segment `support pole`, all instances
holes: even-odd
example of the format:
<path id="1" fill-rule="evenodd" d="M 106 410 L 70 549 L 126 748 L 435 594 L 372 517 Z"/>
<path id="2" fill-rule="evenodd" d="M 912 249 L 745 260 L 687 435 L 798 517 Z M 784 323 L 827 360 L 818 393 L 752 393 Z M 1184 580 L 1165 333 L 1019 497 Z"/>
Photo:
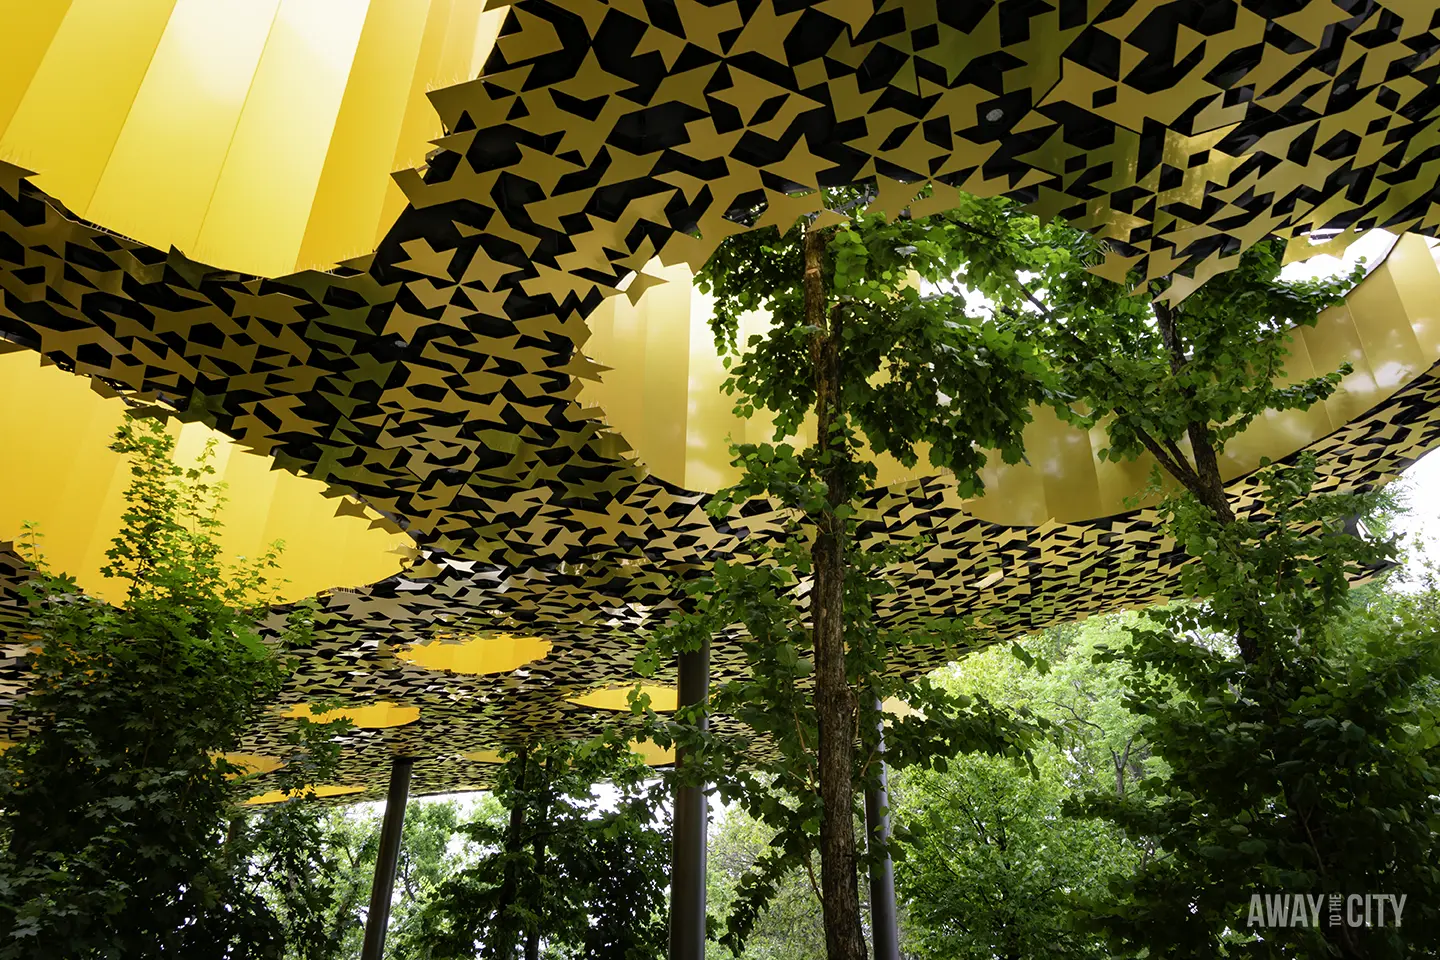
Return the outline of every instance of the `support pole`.
<path id="1" fill-rule="evenodd" d="M 870 863 L 870 897 L 873 952 L 874 960 L 900 960 L 897 914 L 893 862 L 887 850 L 883 860 Z M 879 768 L 878 784 L 866 789 L 865 803 L 867 836 L 872 850 L 888 846 L 891 836 L 891 825 L 889 813 L 888 776 L 884 761 L 884 728 L 882 706 L 878 698 L 874 702 L 877 719 L 876 740 Z"/>
<path id="2" fill-rule="evenodd" d="M 413 763 L 413 758 L 395 758 L 393 762 L 381 832 L 376 866 L 361 956 L 362 960 L 382 960 L 395 878 L 397 870 L 405 812 Z"/>
<path id="3" fill-rule="evenodd" d="M 706 949 L 706 889 L 708 806 L 704 785 L 676 787 L 672 828 L 672 851 L 670 933 L 669 960 L 704 960 Z M 683 707 L 703 702 L 708 695 L 710 650 L 708 638 L 700 651 L 681 654 L 678 659 L 678 705 Z M 687 750 L 677 750 L 676 769 L 683 769 Z M 702 722 L 708 725 L 708 717 Z"/>

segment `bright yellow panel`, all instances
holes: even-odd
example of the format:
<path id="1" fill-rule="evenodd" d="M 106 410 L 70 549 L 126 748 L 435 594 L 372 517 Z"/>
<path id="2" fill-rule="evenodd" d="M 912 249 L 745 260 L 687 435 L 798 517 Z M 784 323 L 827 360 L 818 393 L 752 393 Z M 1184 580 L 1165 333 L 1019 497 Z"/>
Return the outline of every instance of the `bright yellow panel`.
<path id="1" fill-rule="evenodd" d="M 638 740 L 631 743 L 631 750 L 650 766 L 661 766 L 673 764 L 676 758 L 674 748 L 663 749 L 649 740 Z"/>
<path id="2" fill-rule="evenodd" d="M 0 157 L 39 173 L 34 182 L 84 217 L 101 176 L 168 21 L 175 0 L 74 0 L 0 140 Z M 10 30 L 8 23 L 0 23 L 0 33 Z"/>
<path id="3" fill-rule="evenodd" d="M 242 753 L 225 753 L 225 758 L 232 763 L 242 768 L 240 772 L 228 775 L 230 779 L 272 772 L 283 766 L 284 762 L 277 758 L 265 755 Z"/>
<path id="4" fill-rule="evenodd" d="M 428 98 L 429 93 L 475 77 L 492 48 L 508 11 L 504 6 L 483 12 L 476 20 L 468 57 L 461 30 L 470 20 L 468 8 L 477 8 L 483 5 L 466 0 L 431 0 L 430 14 L 425 27 L 418 67 L 413 76 L 401 133 L 391 165 L 395 171 L 418 167 L 432 148 L 429 142 L 444 134 L 441 122 Z M 374 239 L 376 245 L 407 204 L 407 199 L 397 184 L 392 180 L 387 182 L 379 230 Z"/>
<path id="5" fill-rule="evenodd" d="M 89 389 L 87 380 L 41 364 L 38 356 L 27 351 L 0 354 L 0 448 L 6 452 L 0 475 L 0 542 L 18 539 L 25 521 L 34 521 L 43 535 L 39 545 L 51 569 L 72 575 L 87 592 L 112 600 L 122 599 L 124 586 L 99 575 L 112 539 L 119 532 L 129 462 L 108 448 L 127 408 L 119 400 L 105 399 Z M 199 424 L 171 424 L 179 463 L 199 452 L 207 439 L 217 439 L 217 477 L 228 485 L 221 543 L 227 558 L 260 556 L 274 540 L 284 540 L 279 573 L 287 582 L 278 586 L 281 599 L 296 600 L 329 588 L 370 584 L 398 572 L 414 548 L 408 536 L 371 526 L 378 516 L 336 516 L 338 501 L 324 497 L 324 484 L 271 468 L 271 460 L 251 453 Z"/>
<path id="6" fill-rule="evenodd" d="M 494 750 L 477 750 L 460 754 L 463 759 L 484 763 L 499 764 L 506 762 L 506 757 L 499 752 Z"/>
<path id="7" fill-rule="evenodd" d="M 547 656 L 552 646 L 549 641 L 528 637 L 499 634 L 454 641 L 442 638 L 395 653 L 397 659 L 427 669 L 452 671 L 457 673 L 478 675 L 506 673 Z"/>
<path id="8" fill-rule="evenodd" d="M 348 719 L 359 729 L 379 729 L 402 726 L 416 721 L 421 713 L 418 707 L 403 706 L 387 701 L 373 704 L 341 708 L 325 711 L 317 711 L 309 705 L 295 705 L 283 715 L 294 718 L 307 718 L 317 722 L 325 722 L 342 718 Z"/>
<path id="9" fill-rule="evenodd" d="M 44 3 L 33 0 L 0 0 L 0 23 L 6 26 L 0 32 L 0 134 L 8 127 L 16 109 L 28 90 L 33 77 L 69 9 L 70 0 L 50 0 Z"/>
<path id="10" fill-rule="evenodd" d="M 882 712 L 889 717 L 902 718 L 920 713 L 908 704 L 896 697 L 891 697 L 883 701 L 881 705 Z"/>
<path id="11" fill-rule="evenodd" d="M 630 750 L 651 766 L 667 765 L 675 762 L 675 752 L 673 748 L 663 750 L 649 740 L 635 740 L 630 745 Z M 495 750 L 478 750 L 461 754 L 462 758 L 477 762 L 497 764 L 506 762 L 507 757 Z"/>
<path id="12" fill-rule="evenodd" d="M 629 695 L 633 686 L 624 686 L 599 689 L 578 697 L 573 698 L 568 702 L 597 709 L 629 712 Z M 670 712 L 676 710 L 678 700 L 675 688 L 655 685 L 642 685 L 641 690 L 651 698 L 651 708 L 659 712 Z"/>
<path id="13" fill-rule="evenodd" d="M 263 276 L 290 273 L 296 262 L 364 20 L 365 5 L 351 0 L 281 0 L 192 256 L 206 263 L 218 263 L 227 255 Z"/>
<path id="14" fill-rule="evenodd" d="M 298 257 L 297 268 L 324 268 L 342 260 L 370 253 L 375 232 L 379 229 L 390 170 L 405 113 L 409 88 L 416 66 L 430 0 L 371 0 L 352 68 L 350 82 L 342 100 Z"/>
<path id="15" fill-rule="evenodd" d="M 244 801 L 244 805 L 256 805 L 271 804 L 310 795 L 321 798 L 350 795 L 364 792 L 365 788 L 352 786 L 338 785 L 319 785 L 301 790 L 284 791 L 276 790 L 261 794 Z"/>
<path id="16" fill-rule="evenodd" d="M 0 158 L 37 172 L 36 183 L 84 218 L 162 249 L 173 247 L 222 269 L 279 276 L 370 253 L 405 204 L 389 174 L 421 163 L 443 129 L 426 93 L 476 76 L 506 15 L 504 7 L 486 12 L 478 0 L 0 0 Z"/>
<path id="17" fill-rule="evenodd" d="M 193 252 L 276 14 L 280 0 L 178 0 L 89 208 L 88 219 L 163 250 L 173 245 L 186 253 Z"/>

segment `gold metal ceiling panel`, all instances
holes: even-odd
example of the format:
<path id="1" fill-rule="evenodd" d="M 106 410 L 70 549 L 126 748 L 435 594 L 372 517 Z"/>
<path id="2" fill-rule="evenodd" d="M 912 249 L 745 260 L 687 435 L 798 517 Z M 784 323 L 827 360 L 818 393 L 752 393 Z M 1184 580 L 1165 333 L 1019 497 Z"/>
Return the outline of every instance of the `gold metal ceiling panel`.
<path id="1" fill-rule="evenodd" d="M 368 254 L 406 203 L 388 174 L 422 162 L 430 141 L 443 133 L 426 92 L 474 76 L 488 54 L 504 13 L 484 13 L 478 0 L 133 0 L 47 0 L 0 5 L 0 158 L 38 172 L 37 184 L 85 218 L 164 250 L 173 246 L 200 260 L 254 273 L 281 274 Z"/>

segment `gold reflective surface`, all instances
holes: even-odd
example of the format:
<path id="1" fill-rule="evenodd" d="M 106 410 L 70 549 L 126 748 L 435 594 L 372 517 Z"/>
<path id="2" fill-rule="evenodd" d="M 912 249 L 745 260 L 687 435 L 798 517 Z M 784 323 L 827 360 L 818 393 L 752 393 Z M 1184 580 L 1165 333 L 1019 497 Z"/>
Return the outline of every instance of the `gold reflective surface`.
<path id="1" fill-rule="evenodd" d="M 122 599 L 125 585 L 100 575 L 112 538 L 119 532 L 129 474 L 128 459 L 108 449 L 126 409 L 121 401 L 99 397 L 82 380 L 53 367 L 42 367 L 33 353 L 0 353 L 0 427 L 0 451 L 4 451 L 4 468 L 0 470 L 0 543 L 18 544 L 26 522 L 34 523 L 40 535 L 38 546 L 50 568 L 73 576 L 86 592 L 114 601 Z M 210 440 L 216 441 L 216 479 L 226 485 L 221 546 L 229 561 L 262 556 L 275 542 L 283 542 L 276 588 L 281 599 L 298 599 L 334 587 L 370 583 L 398 572 L 413 552 L 412 542 L 359 504 L 327 497 L 324 485 L 274 468 L 273 460 L 250 453 L 204 425 L 172 423 L 169 430 L 176 439 L 175 461 L 188 468 Z"/>
<path id="2" fill-rule="evenodd" d="M 303 718 L 322 723 L 340 719 L 348 719 L 356 728 L 368 730 L 405 726 L 418 720 L 422 711 L 417 707 L 386 702 L 322 710 L 304 704 L 292 706 L 284 715 L 288 717 Z"/>
<path id="3" fill-rule="evenodd" d="M 360 786 L 334 785 L 327 784 L 291 791 L 272 790 L 252 797 L 245 801 L 245 805 L 263 805 L 276 803 L 311 795 L 322 798 L 357 795 L 365 792 L 365 788 Z"/>
<path id="4" fill-rule="evenodd" d="M 281 275 L 368 254 L 404 207 L 404 198 L 388 177 L 392 171 L 416 166 L 443 131 L 425 95 L 431 90 L 470 79 L 479 72 L 500 27 L 504 11 L 484 13 L 476 0 L 9 0 L 0 7 L 0 158 L 36 172 L 36 181 L 78 215 L 163 250 L 173 246 L 198 259 L 249 273 Z"/>
<path id="5" fill-rule="evenodd" d="M 581 696 L 571 698 L 569 702 L 582 706 L 603 710 L 628 712 L 630 709 L 629 698 L 634 686 L 615 686 L 596 690 Z M 641 692 L 649 696 L 651 709 L 660 712 L 672 712 L 677 709 L 678 700 L 676 688 L 649 684 L 641 684 Z"/>
<path id="6" fill-rule="evenodd" d="M 625 718 L 572 700 L 628 680 L 641 639 L 675 609 L 677 581 L 716 559 L 748 563 L 784 521 L 775 503 L 752 503 L 731 523 L 709 517 L 703 490 L 722 485 L 725 424 L 690 401 L 711 397 L 719 379 L 684 286 L 661 287 L 672 271 L 695 267 L 760 204 L 759 225 L 785 226 L 817 206 L 819 184 L 873 179 L 879 212 L 920 214 L 952 204 L 955 190 L 1014 197 L 1112 241 L 1102 276 L 1181 274 L 1177 295 L 1233 264 L 1240 250 L 1271 233 L 1343 247 L 1352 230 L 1436 231 L 1433 71 L 1440 47 L 1432 6 L 1398 0 L 1349 8 L 1318 0 L 1271 9 L 1225 0 L 1208 6 L 1204 35 L 1176 22 L 1165 4 L 1034 4 L 1016 31 L 1009 5 L 831 0 L 800 11 L 772 0 L 675 0 L 671 18 L 640 0 L 492 3 L 506 27 L 486 59 L 495 24 L 470 0 L 215 2 L 201 18 L 199 0 L 0 2 L 0 157 L 41 173 L 35 183 L 0 161 L 0 338 L 139 403 L 164 405 L 380 513 L 411 536 L 426 559 L 399 576 L 323 596 L 315 642 L 282 695 L 285 702 L 389 703 L 420 714 L 410 723 L 351 734 L 339 779 L 381 794 L 392 756 L 415 756 L 417 794 L 485 782 L 493 768 L 457 754 L 511 750 L 536 738 L 588 736 Z M 975 617 L 987 642 L 1095 612 L 1154 603 L 1174 593 L 1185 557 L 1162 533 L 1154 510 L 1121 508 L 1146 469 L 1095 466 L 1093 437 L 1041 421 L 1030 434 L 1030 466 L 994 475 L 990 500 L 962 502 L 945 476 L 898 480 L 866 504 L 866 529 L 882 540 L 928 539 L 922 554 L 892 570 L 897 587 L 876 616 L 898 630 L 933 615 Z M 1331 490 L 1373 487 L 1440 443 L 1440 393 L 1427 252 L 1410 245 L 1383 276 L 1296 341 L 1295 372 L 1355 361 L 1357 374 L 1323 410 L 1266 424 L 1233 447 L 1229 489 L 1246 517 L 1260 510 L 1245 463 L 1305 445 Z M 478 631 L 531 631 L 554 644 L 549 656 L 506 674 L 439 674 L 398 661 L 394 653 L 441 639 L 461 622 Z M 0 647 L 0 697 L 12 700 L 28 687 L 24 642 Z M 247 736 L 246 751 L 279 754 L 294 724 L 274 715 Z M 894 669 L 910 676 L 965 650 L 898 649 Z M 0 552 L 0 620 L 13 624 L 13 585 L 26 571 Z M 161 168 L 175 191 L 131 198 L 125 180 Z M 735 636 L 713 643 L 718 679 L 744 669 Z M 605 375 L 595 359 L 618 343 L 643 372 Z M 170 252 L 161 229 L 193 236 L 198 260 Z M 329 273 L 283 273 L 375 249 Z M 603 316 L 619 289 L 642 314 Z M 0 736 L 23 737 L 24 720 L 8 715 Z M 194 138 L 156 127 L 184 116 Z"/>
<path id="7" fill-rule="evenodd" d="M 498 751 L 494 750 L 479 750 L 465 752 L 461 754 L 461 758 L 475 762 L 493 764 L 500 764 L 506 762 L 506 757 Z"/>
<path id="8" fill-rule="evenodd" d="M 552 647 L 550 642 L 529 637 L 496 634 L 488 636 L 483 635 L 461 640 L 444 636 L 396 653 L 397 659 L 426 669 L 450 671 L 457 673 L 477 675 L 508 673 L 531 662 L 545 658 Z"/>
<path id="9" fill-rule="evenodd" d="M 226 753 L 224 758 L 242 769 L 239 773 L 227 775 L 232 778 L 237 778 L 260 774 L 270 773 L 284 766 L 284 762 L 277 758 L 263 755 L 243 753 Z"/>
<path id="10" fill-rule="evenodd" d="M 641 758 L 643 762 L 651 766 L 664 766 L 674 764 L 676 756 L 674 748 L 662 748 L 649 740 L 636 740 L 631 743 L 631 751 Z"/>

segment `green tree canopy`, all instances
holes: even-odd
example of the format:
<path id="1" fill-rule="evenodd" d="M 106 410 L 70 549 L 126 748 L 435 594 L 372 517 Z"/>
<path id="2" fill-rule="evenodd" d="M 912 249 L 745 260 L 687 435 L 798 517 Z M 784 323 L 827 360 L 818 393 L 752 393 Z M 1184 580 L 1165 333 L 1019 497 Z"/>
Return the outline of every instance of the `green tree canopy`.
<path id="1" fill-rule="evenodd" d="M 483 815 L 460 828 L 482 854 L 435 886 L 396 945 L 405 955 L 445 960 L 524 957 L 648 959 L 665 954 L 667 927 L 665 892 L 669 873 L 668 832 L 656 821 L 660 794 L 651 772 L 619 737 L 577 743 L 552 742 L 518 752 L 499 770 L 493 794 L 506 816 Z M 607 790 L 606 803 L 597 803 L 596 789 Z"/>
<path id="2" fill-rule="evenodd" d="M 25 545 L 40 574 L 25 587 L 25 634 L 34 639 L 32 686 L 22 705 L 33 732 L 0 760 L 0 957 L 31 958 L 269 956 L 276 954 L 277 925 L 259 895 L 232 875 L 221 845 L 233 798 L 227 777 L 241 771 L 224 759 L 282 682 L 284 662 L 259 636 L 253 610 L 266 596 L 275 553 L 233 568 L 223 561 L 217 537 L 222 490 L 213 480 L 210 447 L 188 470 L 171 461 L 172 441 L 154 421 L 126 421 L 112 447 L 130 458 L 131 473 L 121 531 L 110 548 L 104 574 L 126 582 L 126 597 L 117 607 L 83 595 L 64 574 L 45 570 L 36 530 Z"/>
<path id="3" fill-rule="evenodd" d="M 1181 581 L 1192 602 L 1148 613 L 1114 652 L 1131 670 L 1128 707 L 1144 719 L 1141 734 L 1166 767 L 1126 797 L 1096 796 L 1081 807 L 1157 843 L 1164 852 L 1091 906 L 1092 919 L 1118 943 L 1176 957 L 1406 956 L 1412 944 L 1433 941 L 1437 811 L 1434 701 L 1418 695 L 1440 670 L 1440 639 L 1429 611 L 1400 604 L 1384 620 L 1360 616 L 1351 583 L 1380 569 L 1394 556 L 1393 543 L 1364 535 L 1355 520 L 1382 505 L 1374 491 L 1323 491 L 1311 455 L 1262 470 L 1256 479 L 1261 509 L 1244 513 L 1226 489 L 1218 464 L 1226 443 L 1266 412 L 1306 408 L 1334 393 L 1345 368 L 1294 381 L 1280 377 L 1292 327 L 1313 324 L 1320 309 L 1338 301 L 1350 279 L 1291 284 L 1280 278 L 1281 244 L 1265 242 L 1244 253 L 1238 266 L 1181 299 L 1179 287 L 1162 283 L 1155 303 L 1090 282 L 1079 267 L 1088 237 L 1060 243 L 1030 292 L 1037 332 L 1045 339 L 1061 388 L 1079 402 L 1069 413 L 1082 425 L 1104 424 L 1116 459 L 1148 452 L 1177 488 L 1159 507 L 1168 530 L 1193 559 Z M 1412 897 L 1405 929 L 1358 929 L 1310 917 L 1304 926 L 1250 931 L 1246 911 L 1252 894 L 1361 895 L 1393 891 Z"/>
<path id="4" fill-rule="evenodd" d="M 875 454 L 888 453 L 913 466 L 927 447 L 930 464 L 952 471 L 962 493 L 979 492 L 987 448 L 1015 463 L 1033 404 L 1048 397 L 1047 369 L 1037 344 L 1014 319 L 1024 301 L 1019 285 L 994 282 L 993 271 L 1024 269 L 1025 240 L 1008 221 L 994 222 L 994 206 L 957 195 L 957 209 L 925 219 L 861 213 L 868 197 L 863 190 L 828 194 L 829 211 L 782 234 L 769 228 L 727 239 L 698 276 L 699 286 L 715 295 L 715 332 L 732 374 L 726 385 L 743 417 L 766 407 L 776 418 L 774 439 L 732 448 L 741 481 L 711 502 L 715 513 L 726 516 L 741 501 L 764 495 L 782 509 L 783 528 L 774 548 L 753 547 L 755 564 L 718 564 L 688 586 L 693 601 L 639 665 L 642 673 L 654 670 L 660 656 L 696 650 L 721 631 L 736 636 L 749 676 L 713 690 L 709 707 L 740 722 L 744 733 L 705 733 L 697 711 L 683 711 L 660 737 L 676 737 L 694 759 L 682 777 L 715 782 L 720 792 L 777 831 L 774 847 L 740 888 L 725 939 L 737 949 L 775 886 L 818 848 L 828 954 L 833 960 L 859 960 L 865 954 L 856 875 L 861 862 L 854 835 L 857 788 L 878 778 L 877 703 L 895 693 L 924 710 L 892 727 L 886 759 L 899 767 L 970 750 L 1018 751 L 1027 726 L 978 702 L 949 696 L 930 685 L 903 685 L 887 674 L 889 654 L 897 645 L 970 643 L 973 639 L 963 623 L 943 617 L 902 630 L 886 630 L 875 617 L 877 599 L 895 589 L 886 571 L 920 544 L 862 545 L 857 511 L 876 484 Z M 1009 311 L 970 317 L 960 296 L 935 286 L 969 276 Z M 770 331 L 737 344 L 738 318 L 761 307 L 771 315 Z M 814 441 L 800 451 L 784 441 L 812 416 Z M 1009 245 L 994 242 L 994 229 L 1007 230 Z"/>
<path id="5" fill-rule="evenodd" d="M 1104 894 L 1110 879 L 1127 876 L 1154 853 L 1143 844 L 1128 842 L 1117 828 L 1097 820 L 1064 817 L 1061 809 L 1066 799 L 1086 790 L 1106 790 L 1125 797 L 1152 765 L 1147 744 L 1138 736 L 1139 720 L 1123 706 L 1124 674 L 1116 665 L 1091 662 L 1097 648 L 1122 637 L 1128 617 L 1103 617 L 1075 626 L 1052 629 L 1025 641 L 1032 664 L 1042 658 L 1050 666 L 1043 674 L 999 646 L 971 655 L 939 672 L 936 682 L 959 692 L 984 695 L 998 706 L 1032 710 L 1052 721 L 1053 740 L 1036 746 L 1033 767 L 985 755 L 957 757 L 942 770 L 912 768 L 893 783 L 895 814 L 903 829 L 905 856 L 896 867 L 899 892 L 907 907 L 905 932 L 910 954 L 929 960 L 1049 957 L 1076 960 L 1104 960 L 1112 956 L 1096 933 L 1076 929 L 1070 918 L 1074 898 Z"/>

